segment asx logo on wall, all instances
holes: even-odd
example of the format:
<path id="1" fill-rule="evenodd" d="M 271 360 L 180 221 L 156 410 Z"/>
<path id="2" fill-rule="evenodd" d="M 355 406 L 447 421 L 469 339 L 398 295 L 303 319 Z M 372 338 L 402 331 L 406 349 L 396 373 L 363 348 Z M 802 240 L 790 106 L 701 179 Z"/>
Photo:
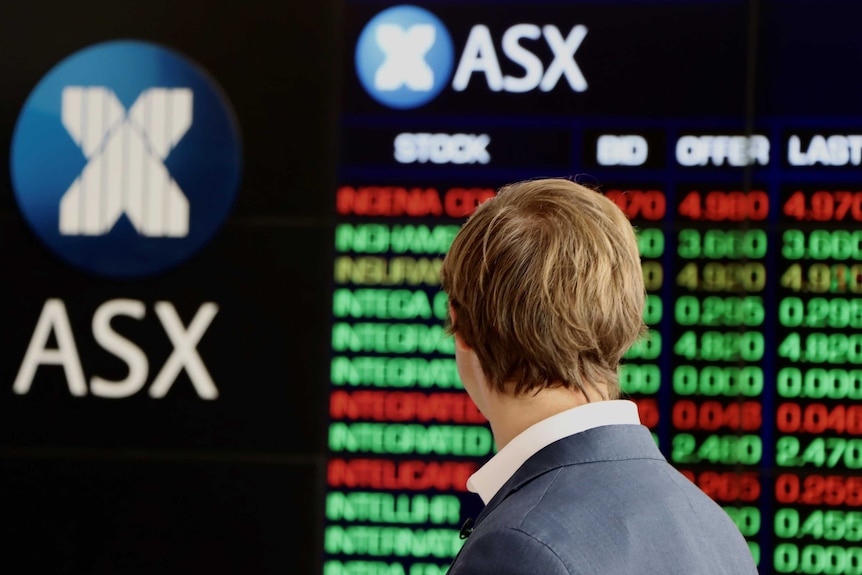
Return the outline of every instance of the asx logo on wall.
<path id="1" fill-rule="evenodd" d="M 118 41 L 95 45 L 69 56 L 50 71 L 31 92 L 18 118 L 11 145 L 11 174 L 15 196 L 26 221 L 48 248 L 69 264 L 97 275 L 119 278 L 142 277 L 169 269 L 187 259 L 204 245 L 223 224 L 234 202 L 239 186 L 241 162 L 240 141 L 232 110 L 219 89 L 194 63 L 163 47 L 139 41 Z"/>
<path id="2" fill-rule="evenodd" d="M 360 33 L 355 52 L 355 66 L 360 83 L 371 97 L 384 106 L 399 109 L 410 109 L 424 105 L 436 98 L 450 83 L 455 92 L 466 91 L 474 75 L 479 75 L 489 90 L 495 92 L 522 93 L 534 91 L 549 92 L 562 83 L 574 92 L 586 92 L 588 85 L 575 59 L 575 54 L 587 35 L 587 27 L 576 24 L 564 34 L 555 24 L 541 26 L 529 23 L 517 23 L 507 28 L 498 39 L 494 37 L 489 27 L 483 24 L 476 24 L 471 28 L 455 67 L 456 55 L 455 45 L 447 28 L 439 18 L 426 9 L 410 5 L 399 5 L 382 11 L 369 21 Z M 521 72 L 517 74 L 504 74 L 498 47 L 504 58 Z M 542 41 L 553 56 L 551 62 L 545 63 L 536 50 Z"/>
<path id="3" fill-rule="evenodd" d="M 167 48 L 141 41 L 116 41 L 94 45 L 69 56 L 50 70 L 29 95 L 19 116 L 11 143 L 11 174 L 15 197 L 26 222 L 49 250 L 74 267 L 100 277 L 120 279 L 144 278 L 178 266 L 204 246 L 224 224 L 240 187 L 241 145 L 233 110 L 217 85 L 197 65 Z M 76 340 L 81 337 L 70 320 L 66 307 L 78 304 L 53 297 L 45 302 L 12 387 L 16 394 L 28 394 L 43 365 L 61 366 L 71 395 L 122 398 L 136 394 L 150 381 L 149 396 L 163 398 L 184 370 L 200 398 L 215 399 L 219 392 L 196 347 L 219 310 L 215 302 L 203 302 L 191 321 L 184 321 L 171 301 L 148 302 L 120 297 L 103 302 L 93 312 L 89 335 L 99 347 L 127 365 L 125 377 L 110 380 L 79 355 Z M 174 350 L 152 378 L 146 342 L 133 340 L 112 322 L 117 317 L 146 322 L 150 306 Z"/>

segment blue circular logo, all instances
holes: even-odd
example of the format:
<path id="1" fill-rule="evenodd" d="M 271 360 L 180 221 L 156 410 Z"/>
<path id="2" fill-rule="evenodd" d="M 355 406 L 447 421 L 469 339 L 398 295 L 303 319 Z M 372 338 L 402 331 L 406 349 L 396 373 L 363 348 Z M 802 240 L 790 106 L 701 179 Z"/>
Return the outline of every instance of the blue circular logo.
<path id="1" fill-rule="evenodd" d="M 40 81 L 27 99 L 16 124 L 11 145 L 11 174 L 15 196 L 26 221 L 49 248 L 69 264 L 95 274 L 116 278 L 141 277 L 164 271 L 186 260 L 210 240 L 227 218 L 238 192 L 241 167 L 241 143 L 232 108 L 212 79 L 192 61 L 164 47 L 140 41 L 115 41 L 94 45 L 65 58 Z"/>
<path id="2" fill-rule="evenodd" d="M 377 15 L 365 26 L 358 39 L 355 55 L 355 63 L 359 80 L 369 95 L 384 106 L 400 109 L 416 108 L 434 99 L 446 85 L 452 72 L 454 57 L 453 43 L 447 29 L 435 15 L 425 9 L 409 5 L 402 5 L 387 9 Z"/>

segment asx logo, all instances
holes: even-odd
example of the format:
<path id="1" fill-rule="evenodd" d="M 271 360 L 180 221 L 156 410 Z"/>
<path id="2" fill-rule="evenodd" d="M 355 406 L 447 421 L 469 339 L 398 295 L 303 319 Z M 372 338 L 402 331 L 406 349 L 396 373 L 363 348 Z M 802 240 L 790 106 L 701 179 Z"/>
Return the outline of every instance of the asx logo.
<path id="1" fill-rule="evenodd" d="M 69 86 L 62 91 L 62 123 L 88 162 L 60 200 L 59 225 L 62 235 L 105 235 L 114 227 L 121 215 L 126 215 L 139 234 L 151 237 L 184 237 L 188 235 L 189 207 L 187 198 L 170 174 L 163 162 L 191 126 L 193 94 L 189 89 L 146 89 L 138 98 L 127 113 L 112 90 L 102 87 Z M 97 118 L 97 122 L 90 122 L 91 117 Z"/>
<path id="2" fill-rule="evenodd" d="M 355 51 L 355 65 L 360 82 L 369 95 L 384 106 L 400 109 L 416 108 L 433 100 L 451 82 L 452 89 L 458 92 L 466 90 L 474 75 L 480 75 L 488 89 L 495 92 L 522 93 L 537 90 L 548 92 L 556 88 L 563 80 L 573 92 L 584 92 L 589 86 L 575 59 L 575 55 L 588 32 L 584 25 L 575 25 L 565 34 L 556 26 L 518 23 L 505 30 L 499 40 L 494 38 L 489 28 L 481 23 L 472 26 L 455 68 L 456 55 L 452 38 L 441 20 L 425 9 L 409 5 L 400 5 L 385 10 L 371 19 L 360 34 Z M 544 41 L 554 57 L 546 66 L 538 55 L 528 47 L 529 42 Z M 520 74 L 503 74 L 498 47 L 505 59 L 520 69 Z"/>
<path id="3" fill-rule="evenodd" d="M 167 49 L 146 42 L 120 41 L 95 45 L 69 56 L 50 71 L 31 92 L 19 116 L 12 139 L 11 168 L 14 193 L 25 220 L 50 250 L 72 265 L 98 275 L 123 278 L 142 277 L 168 269 L 184 261 L 209 241 L 225 220 L 235 200 L 240 181 L 241 147 L 233 112 L 218 86 L 195 64 Z"/>

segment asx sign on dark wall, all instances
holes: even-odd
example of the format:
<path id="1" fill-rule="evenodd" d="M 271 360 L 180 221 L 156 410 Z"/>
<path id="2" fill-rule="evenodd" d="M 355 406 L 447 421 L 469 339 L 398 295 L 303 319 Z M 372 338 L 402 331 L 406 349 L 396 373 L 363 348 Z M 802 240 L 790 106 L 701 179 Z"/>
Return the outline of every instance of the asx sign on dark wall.
<path id="1" fill-rule="evenodd" d="M 22 215 L 46 248 L 73 267 L 107 278 L 135 279 L 160 273 L 179 265 L 205 245 L 224 223 L 239 188 L 241 151 L 238 131 L 229 103 L 196 65 L 166 48 L 147 43 L 126 41 L 100 44 L 73 54 L 51 69 L 30 94 L 18 118 L 12 140 L 11 173 L 14 193 Z M 146 301 L 120 297 L 100 304 L 92 314 L 91 335 L 101 348 L 126 365 L 126 377 L 111 379 L 93 371 L 87 377 L 67 308 L 75 302 L 53 297 L 45 301 L 13 384 L 14 394 L 29 394 L 50 365 L 61 366 L 70 395 L 124 398 L 140 392 L 151 378 L 150 397 L 163 398 L 184 369 L 201 399 L 216 400 L 219 391 L 196 348 L 220 309 L 216 302 L 202 302 L 193 319 L 186 326 L 171 301 L 158 301 L 148 311 Z M 124 336 L 113 323 L 117 317 L 146 322 L 148 314 L 157 317 L 174 348 L 161 370 L 153 370 L 143 345 Z"/>
<path id="2" fill-rule="evenodd" d="M 562 30 L 553 24 L 513 23 L 496 37 L 488 25 L 477 23 L 471 27 L 461 49 L 457 51 L 449 31 L 442 21 L 430 11 L 416 6 L 400 5 L 382 11 L 366 24 L 358 39 L 355 55 L 356 70 L 362 86 L 369 95 L 382 105 L 398 109 L 416 108 L 431 101 L 446 88 L 463 93 L 473 81 L 491 91 L 518 94 L 532 91 L 549 92 L 562 83 L 575 93 L 587 90 L 588 84 L 574 56 L 589 31 L 581 24 Z M 550 58 L 539 57 L 546 52 L 550 53 Z"/>
<path id="3" fill-rule="evenodd" d="M 93 44 L 43 67 L 46 71 L 23 100 L 11 130 L 9 168 L 14 214 L 5 232 L 19 248 L 7 253 L 12 259 L 2 330 L 3 351 L 0 357 L 0 423 L 18 443 L 100 446 L 104 444 L 146 447 L 237 447 L 280 448 L 291 442 L 283 421 L 305 426 L 303 419 L 291 417 L 292 373 L 284 355 L 291 353 L 292 315 L 298 306 L 284 279 L 295 265 L 296 232 L 226 225 L 237 204 L 243 176 L 244 155 L 240 126 L 227 92 L 208 71 L 176 49 L 147 41 L 123 40 Z M 142 424 L 156 416 L 160 424 L 144 431 Z M 112 427 L 110 440 L 92 430 Z"/>
<path id="4" fill-rule="evenodd" d="M 727 68 L 727 58 L 745 45 L 745 37 L 729 39 L 720 35 L 722 25 L 737 25 L 738 7 L 744 2 L 727 2 L 708 27 L 697 13 L 680 11 L 677 2 L 627 2 L 624 10 L 606 10 L 602 3 L 581 3 L 553 2 L 535 6 L 528 3 L 433 3 L 423 7 L 407 4 L 387 6 L 383 3 L 347 3 L 346 43 L 353 55 L 343 61 L 346 95 L 344 107 L 346 113 L 381 114 L 404 118 L 412 112 L 423 114 L 509 114 L 513 109 L 530 116 L 612 113 L 623 108 L 634 114 L 672 113 L 696 99 L 707 113 L 727 111 L 730 99 L 738 112 L 738 85 L 746 79 L 733 70 L 733 82 L 710 71 Z M 703 58 L 690 58 L 691 50 L 700 45 L 724 46 L 728 49 L 699 53 Z M 697 76 L 701 84 L 679 83 L 678 77 Z M 697 30 L 696 37 L 680 38 L 679 29 Z M 676 38 L 675 42 L 656 42 L 656 38 Z M 632 46 L 637 46 L 637 57 L 633 57 Z"/>
<path id="5" fill-rule="evenodd" d="M 335 3 L 207 3 L 132 0 L 118 5 L 86 0 L 75 4 L 27 2 L 0 11 L 3 87 L 0 91 L 0 491 L 1 573 L 315 573 L 317 535 L 311 528 L 293 534 L 289 524 L 315 525 L 325 427 L 332 235 L 330 208 L 334 179 L 333 135 L 327 131 L 334 113 Z"/>
<path id="6" fill-rule="evenodd" d="M 45 247 L 71 266 L 105 278 L 135 279 L 161 273 L 180 264 L 202 248 L 223 225 L 239 189 L 241 154 L 239 134 L 229 102 L 195 64 L 168 49 L 149 43 L 125 41 L 100 44 L 73 54 L 54 67 L 31 92 L 19 116 L 12 139 L 11 174 L 15 196 L 24 218 Z M 218 302 L 202 301 L 193 318 L 185 324 L 171 301 L 157 301 L 151 306 L 139 299 L 119 297 L 100 304 L 93 312 L 89 333 L 103 350 L 126 365 L 125 377 L 108 379 L 82 358 L 67 308 L 76 302 L 54 297 L 45 301 L 12 386 L 14 394 L 29 394 L 52 364 L 61 367 L 70 395 L 121 399 L 138 393 L 150 382 L 148 392 L 151 398 L 164 398 L 184 369 L 200 399 L 216 400 L 220 391 L 196 347 L 219 312 Z M 118 328 L 122 318 L 133 321 L 159 321 L 174 350 L 159 369 L 153 369 L 143 343 L 132 340 Z"/>

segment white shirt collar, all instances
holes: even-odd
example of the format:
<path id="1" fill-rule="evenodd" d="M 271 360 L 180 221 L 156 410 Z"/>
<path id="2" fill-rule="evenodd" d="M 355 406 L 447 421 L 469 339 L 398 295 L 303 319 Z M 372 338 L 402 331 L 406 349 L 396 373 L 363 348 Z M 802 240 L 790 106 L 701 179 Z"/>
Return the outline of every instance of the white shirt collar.
<path id="1" fill-rule="evenodd" d="M 505 483 L 526 460 L 546 446 L 562 438 L 600 426 L 624 424 L 640 424 L 636 403 L 628 400 L 611 400 L 585 404 L 562 412 L 532 425 L 514 438 L 485 464 L 467 479 L 467 490 L 479 494 L 484 503 L 488 503 Z"/>

